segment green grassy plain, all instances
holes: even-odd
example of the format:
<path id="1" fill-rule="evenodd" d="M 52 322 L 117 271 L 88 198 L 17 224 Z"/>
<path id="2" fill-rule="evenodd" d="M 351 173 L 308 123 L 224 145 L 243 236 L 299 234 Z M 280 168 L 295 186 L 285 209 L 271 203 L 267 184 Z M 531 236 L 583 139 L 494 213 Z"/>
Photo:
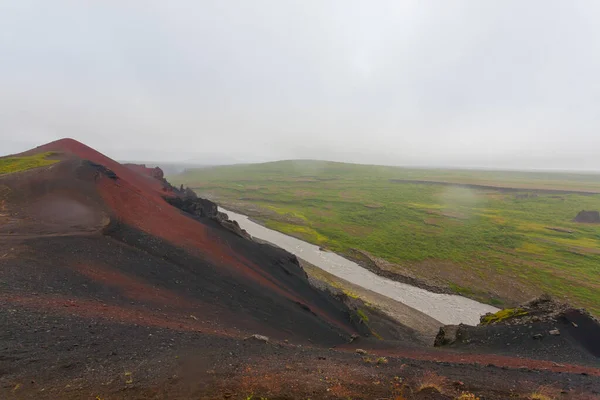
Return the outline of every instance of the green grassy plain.
<path id="1" fill-rule="evenodd" d="M 500 306 L 513 305 L 546 291 L 600 315 L 600 226 L 570 222 L 580 210 L 600 210 L 600 176 L 590 174 L 413 169 L 314 161 L 282 161 L 272 163 L 229 166 L 190 170 L 169 180 L 188 185 L 201 195 L 254 217 L 269 227 L 341 253 L 349 254 L 352 249 L 360 249 L 384 260 L 385 268 L 449 288 L 466 296 Z M 409 181 L 425 181 L 488 186 L 484 188 L 413 182 Z"/>
<path id="2" fill-rule="evenodd" d="M 3 174 L 18 172 L 34 168 L 50 165 L 59 161 L 57 160 L 47 159 L 55 153 L 49 152 L 29 156 L 19 157 L 8 157 L 0 158 L 0 175 Z"/>

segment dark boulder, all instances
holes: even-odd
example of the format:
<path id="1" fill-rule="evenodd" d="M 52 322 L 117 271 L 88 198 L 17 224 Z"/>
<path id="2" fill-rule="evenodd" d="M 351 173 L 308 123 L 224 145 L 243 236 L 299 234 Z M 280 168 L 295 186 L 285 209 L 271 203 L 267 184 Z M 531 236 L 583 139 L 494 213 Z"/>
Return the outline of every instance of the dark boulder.
<path id="1" fill-rule="evenodd" d="M 233 220 L 233 221 L 229 219 L 228 215 L 222 212 L 218 212 L 218 213 L 215 219 L 224 227 L 229 230 L 240 236 L 250 240 L 252 239 L 251 235 L 246 231 L 240 227 L 237 221 Z"/>
<path id="2" fill-rule="evenodd" d="M 251 240 L 251 236 L 246 231 L 242 229 L 236 221 L 229 220 L 228 215 L 218 211 L 218 207 L 217 204 L 209 200 L 198 197 L 192 189 L 186 188 L 182 190 L 183 186 L 179 190 L 173 188 L 175 193 L 179 196 L 173 197 L 165 197 L 165 199 L 168 203 L 189 214 L 195 217 L 208 218 L 215 220 L 223 227 L 241 237 Z"/>
<path id="3" fill-rule="evenodd" d="M 166 197 L 165 200 L 172 205 L 192 215 L 199 217 L 217 218 L 218 214 L 218 206 L 212 201 L 200 198 L 191 198 L 184 195 L 183 197 Z M 189 189 L 186 189 L 186 195 Z"/>
<path id="4" fill-rule="evenodd" d="M 448 325 L 440 327 L 439 331 L 435 339 L 434 344 L 435 347 L 439 347 L 454 344 L 459 338 L 462 327 L 462 323 L 461 325 Z"/>
<path id="5" fill-rule="evenodd" d="M 600 223 L 600 212 L 598 211 L 589 211 L 581 210 L 573 220 L 573 222 L 586 223 Z"/>
<path id="6" fill-rule="evenodd" d="M 182 194 L 185 199 L 189 199 L 194 200 L 198 199 L 198 197 L 194 191 L 188 187 L 186 187 Z"/>
<path id="7" fill-rule="evenodd" d="M 164 178 L 164 173 L 162 169 L 158 167 L 156 167 L 151 170 L 150 175 L 154 178 L 159 180 L 163 180 Z"/>
<path id="8" fill-rule="evenodd" d="M 106 176 L 111 179 L 115 180 L 119 179 L 115 172 L 104 166 L 93 162 L 88 160 L 84 160 L 82 165 L 86 165 L 91 167 L 95 170 L 96 170 L 98 174 L 102 174 Z"/>

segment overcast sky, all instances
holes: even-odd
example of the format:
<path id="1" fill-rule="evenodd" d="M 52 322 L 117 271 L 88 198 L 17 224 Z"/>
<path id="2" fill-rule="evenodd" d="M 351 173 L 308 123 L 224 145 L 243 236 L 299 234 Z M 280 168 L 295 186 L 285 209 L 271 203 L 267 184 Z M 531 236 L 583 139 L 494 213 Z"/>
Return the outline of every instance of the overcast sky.
<path id="1" fill-rule="evenodd" d="M 17 152 L 62 137 L 73 137 L 117 159 L 217 162 L 249 162 L 283 159 L 308 158 L 382 164 L 516 168 L 600 169 L 600 0 L 569 0 L 402 0 L 378 1 L 324 0 L 216 0 L 212 1 L 90 0 L 0 0 L 0 154 Z"/>

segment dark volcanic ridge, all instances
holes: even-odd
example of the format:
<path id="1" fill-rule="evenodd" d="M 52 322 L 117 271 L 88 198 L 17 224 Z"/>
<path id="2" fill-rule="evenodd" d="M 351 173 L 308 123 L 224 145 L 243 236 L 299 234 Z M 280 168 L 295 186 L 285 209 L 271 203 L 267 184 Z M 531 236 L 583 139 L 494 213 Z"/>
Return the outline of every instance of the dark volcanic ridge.
<path id="1" fill-rule="evenodd" d="M 541 354 L 505 352 L 499 344 L 514 332 L 498 331 L 498 342 L 487 342 L 475 348 L 455 345 L 450 352 L 423 345 L 409 327 L 401 326 L 360 301 L 313 288 L 295 256 L 273 246 L 255 242 L 211 202 L 197 197 L 192 190 L 170 186 L 160 169 L 137 165 L 123 165 L 74 140 L 64 139 L 30 150 L 22 155 L 52 151 L 60 161 L 53 165 L 0 176 L 0 398 L 111 398 L 248 398 L 254 395 L 275 398 L 432 398 L 453 399 L 465 390 L 485 394 L 485 399 L 501 399 L 516 391 L 525 393 L 533 387 L 551 385 L 571 396 L 594 395 L 600 390 L 600 374 L 595 347 L 573 351 L 572 343 L 552 342 L 552 350 Z M 434 394 L 419 389 L 427 379 L 442 382 Z M 580 332 L 597 332 L 577 318 Z M 546 340 L 522 343 L 529 348 L 550 343 Z M 547 329 L 544 321 L 531 321 L 539 329 Z M 561 325 L 561 339 L 573 333 Z"/>
<path id="2" fill-rule="evenodd" d="M 513 356 L 597 366 L 600 364 L 600 322 L 585 310 L 573 308 L 569 304 L 558 302 L 546 294 L 513 309 L 505 309 L 493 314 L 489 313 L 481 317 L 481 323 L 476 327 L 464 325 L 452 325 L 441 327 L 435 341 L 435 346 L 444 346 L 465 351 Z"/>

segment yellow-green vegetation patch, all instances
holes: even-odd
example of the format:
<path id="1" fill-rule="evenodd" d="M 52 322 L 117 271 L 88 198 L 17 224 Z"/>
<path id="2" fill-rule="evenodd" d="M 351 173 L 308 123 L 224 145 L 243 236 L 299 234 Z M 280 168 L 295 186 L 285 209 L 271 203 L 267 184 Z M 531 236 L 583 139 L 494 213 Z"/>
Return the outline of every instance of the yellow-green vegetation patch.
<path id="1" fill-rule="evenodd" d="M 341 288 L 342 292 L 347 296 L 354 299 L 359 299 L 359 295 L 354 292 L 347 289 L 343 289 L 341 285 L 337 284 L 339 285 L 331 285 L 339 289 Z"/>
<path id="2" fill-rule="evenodd" d="M 366 323 L 369 322 L 369 319 L 365 312 L 361 309 L 360 308 L 356 310 L 357 315 L 361 318 L 362 321 Z"/>
<path id="3" fill-rule="evenodd" d="M 275 221 L 268 221 L 265 225 L 269 228 L 285 233 L 291 236 L 297 237 L 304 240 L 317 244 L 323 244 L 327 242 L 327 238 L 316 231 L 310 227 L 306 226 L 300 226 L 292 224 Z"/>
<path id="4" fill-rule="evenodd" d="M 406 203 L 407 206 L 411 208 L 420 209 L 425 210 L 432 213 L 437 213 L 439 209 L 440 210 L 444 209 L 446 207 L 445 206 L 441 204 L 437 204 L 427 203 L 428 204 L 409 202 L 411 203 Z"/>
<path id="5" fill-rule="evenodd" d="M 566 238 L 552 238 L 552 240 L 560 244 L 563 244 L 571 246 L 583 247 L 594 248 L 598 247 L 598 238 L 580 238 L 576 239 Z"/>
<path id="6" fill-rule="evenodd" d="M 517 226 L 519 230 L 528 233 L 536 232 L 541 233 L 547 233 L 547 228 L 544 224 L 531 221 L 520 221 L 514 220 L 510 223 Z"/>
<path id="7" fill-rule="evenodd" d="M 0 175 L 23 171 L 35 168 L 51 165 L 60 161 L 47 158 L 54 155 L 57 153 L 47 152 L 30 156 L 20 157 L 10 157 L 0 158 Z"/>
<path id="8" fill-rule="evenodd" d="M 545 248 L 537 244 L 529 242 L 525 242 L 516 250 L 520 251 L 533 254 L 539 254 L 544 252 Z"/>
<path id="9" fill-rule="evenodd" d="M 269 209 L 270 209 L 281 215 L 296 218 L 302 219 L 302 220 L 306 221 L 306 217 L 293 209 L 288 209 L 283 207 L 279 207 L 271 205 L 269 205 L 265 207 Z"/>
<path id="10" fill-rule="evenodd" d="M 526 315 L 529 313 L 521 308 L 511 308 L 505 309 L 499 311 L 494 314 L 491 314 L 484 317 L 481 322 L 481 325 L 488 325 L 504 321 L 508 319 Z"/>

